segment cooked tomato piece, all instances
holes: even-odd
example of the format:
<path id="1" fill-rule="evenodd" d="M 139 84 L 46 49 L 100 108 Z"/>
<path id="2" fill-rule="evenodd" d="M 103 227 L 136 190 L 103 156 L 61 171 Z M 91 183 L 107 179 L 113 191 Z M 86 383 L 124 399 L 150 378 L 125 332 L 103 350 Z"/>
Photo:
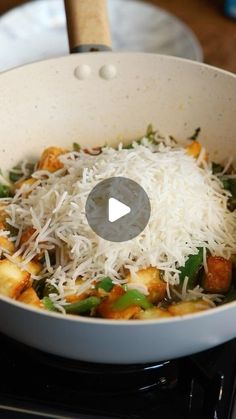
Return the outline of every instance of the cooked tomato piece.
<path id="1" fill-rule="evenodd" d="M 205 291 L 212 293 L 225 293 L 229 291 L 231 285 L 232 279 L 232 261 L 218 256 L 208 256 L 207 261 L 208 273 L 205 273 L 203 277 L 202 285 Z"/>

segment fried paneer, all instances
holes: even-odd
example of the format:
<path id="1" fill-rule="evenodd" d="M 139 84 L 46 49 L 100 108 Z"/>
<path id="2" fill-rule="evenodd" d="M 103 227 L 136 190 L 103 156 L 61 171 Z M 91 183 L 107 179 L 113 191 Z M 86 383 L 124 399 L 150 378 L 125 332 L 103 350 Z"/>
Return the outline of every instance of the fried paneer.
<path id="1" fill-rule="evenodd" d="M 21 293 L 27 288 L 31 285 L 31 277 L 30 273 L 20 269 L 16 264 L 12 262 L 7 259 L 2 259 L 4 260 L 0 260 L 0 294 L 7 296 L 14 299 L 18 298 Z"/>
<path id="2" fill-rule="evenodd" d="M 5 208 L 8 206 L 5 204 L 1 204 L 0 202 L 0 230 L 6 230 L 7 228 L 6 222 L 7 214 L 5 210 Z"/>
<path id="3" fill-rule="evenodd" d="M 122 310 L 116 310 L 113 308 L 113 304 L 118 298 L 122 296 L 125 292 L 121 286 L 117 285 L 115 285 L 109 294 L 103 301 L 99 306 L 97 311 L 100 316 L 104 318 L 125 320 L 131 319 L 137 316 L 140 311 L 141 310 L 139 306 L 135 305 L 135 304 Z"/>
<path id="4" fill-rule="evenodd" d="M 140 271 L 136 272 L 135 278 L 132 278 L 132 276 L 130 273 L 126 278 L 126 279 L 128 283 L 133 282 L 137 284 L 144 285 L 147 289 L 149 294 L 147 297 L 149 301 L 153 303 L 157 303 L 163 300 L 165 296 L 166 292 L 166 283 L 161 279 L 160 270 L 154 267 L 149 267 L 149 268 L 138 270 Z"/>
<path id="5" fill-rule="evenodd" d="M 42 307 L 42 304 L 35 290 L 31 287 L 22 292 L 22 293 L 17 300 L 24 303 L 30 305 L 40 308 Z"/>
<path id="6" fill-rule="evenodd" d="M 218 256 L 209 256 L 207 259 L 207 264 L 208 272 L 203 275 L 202 285 L 205 291 L 212 293 L 224 293 L 228 292 L 231 286 L 232 280 L 232 272 L 233 268 L 232 261 Z"/>
<path id="7" fill-rule="evenodd" d="M 13 242 L 9 240 L 9 238 L 8 237 L 0 236 L 0 250 L 2 250 L 8 252 L 10 254 L 14 253 L 15 247 Z"/>
<path id="8" fill-rule="evenodd" d="M 138 315 L 136 318 L 142 320 L 147 320 L 156 319 L 167 318 L 172 317 L 171 313 L 164 309 L 157 307 L 153 307 L 153 308 L 146 310 L 142 310 Z"/>
<path id="9" fill-rule="evenodd" d="M 206 301 L 201 299 L 194 301 L 188 301 L 180 302 L 175 304 L 171 304 L 168 308 L 168 311 L 171 315 L 176 316 L 181 316 L 198 312 L 212 308 L 210 304 Z"/>
<path id="10" fill-rule="evenodd" d="M 62 148 L 56 147 L 50 147 L 46 149 L 45 149 L 41 156 L 41 157 L 38 164 L 38 169 L 41 170 L 46 170 L 50 172 L 54 172 L 62 168 L 64 166 L 63 165 L 58 157 L 66 153 L 67 151 L 68 150 Z"/>

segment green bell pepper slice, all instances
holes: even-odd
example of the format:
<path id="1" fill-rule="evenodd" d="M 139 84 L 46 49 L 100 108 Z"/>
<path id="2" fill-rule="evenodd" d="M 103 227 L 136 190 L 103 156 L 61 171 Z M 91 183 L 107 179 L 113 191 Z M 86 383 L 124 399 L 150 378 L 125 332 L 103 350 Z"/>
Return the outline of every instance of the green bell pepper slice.
<path id="1" fill-rule="evenodd" d="M 120 297 L 113 303 L 112 308 L 113 310 L 117 311 L 121 311 L 133 305 L 137 305 L 144 309 L 147 309 L 152 307 L 153 306 L 148 300 L 145 296 L 145 295 L 141 293 L 138 290 L 134 289 L 132 290 L 128 290 L 124 295 Z"/>
<path id="2" fill-rule="evenodd" d="M 100 298 L 91 296 L 83 300 L 67 305 L 64 306 L 66 313 L 75 314 L 81 314 L 90 312 L 91 310 L 95 308 L 101 303 L 101 299 Z"/>
<path id="3" fill-rule="evenodd" d="M 43 290 L 43 295 L 44 297 L 48 297 L 51 294 L 58 294 L 58 292 L 57 288 L 52 285 L 48 283 L 46 283 Z"/>
<path id="4" fill-rule="evenodd" d="M 45 308 L 46 309 L 50 311 L 54 311 L 56 312 L 58 311 L 56 307 L 55 307 L 53 302 L 49 297 L 45 296 L 42 300 L 43 304 Z"/>
<path id="5" fill-rule="evenodd" d="M 198 248 L 198 253 L 194 255 L 190 255 L 184 266 L 180 268 L 179 280 L 181 285 L 183 284 L 185 277 L 189 277 L 188 284 L 188 288 L 193 288 L 195 284 L 196 277 L 199 270 L 203 264 L 203 248 Z"/>
<path id="6" fill-rule="evenodd" d="M 111 278 L 109 277 L 105 277 L 97 283 L 95 288 L 98 289 L 100 288 L 107 292 L 110 292 L 112 289 L 114 285 Z"/>
<path id="7" fill-rule="evenodd" d="M 11 190 L 7 185 L 1 184 L 0 185 L 0 198 L 4 198 L 12 196 L 11 195 Z"/>

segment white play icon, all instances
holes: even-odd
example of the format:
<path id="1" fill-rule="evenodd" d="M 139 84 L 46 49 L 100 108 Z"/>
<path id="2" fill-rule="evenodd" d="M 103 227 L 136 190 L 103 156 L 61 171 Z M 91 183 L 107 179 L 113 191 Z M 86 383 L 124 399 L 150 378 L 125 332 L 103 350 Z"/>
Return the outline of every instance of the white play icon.
<path id="1" fill-rule="evenodd" d="M 121 218 L 122 217 L 130 213 L 131 211 L 130 207 L 126 205 L 120 201 L 114 198 L 109 198 L 108 207 L 108 216 L 109 222 L 114 222 Z"/>
<path id="2" fill-rule="evenodd" d="M 123 177 L 116 177 L 108 178 L 98 183 L 90 192 L 86 202 L 85 211 L 86 217 L 89 225 L 94 232 L 96 234 L 103 239 L 112 242 L 123 242 L 131 240 L 139 235 L 145 228 L 149 220 L 151 212 L 151 208 L 149 199 L 143 188 L 133 180 Z"/>

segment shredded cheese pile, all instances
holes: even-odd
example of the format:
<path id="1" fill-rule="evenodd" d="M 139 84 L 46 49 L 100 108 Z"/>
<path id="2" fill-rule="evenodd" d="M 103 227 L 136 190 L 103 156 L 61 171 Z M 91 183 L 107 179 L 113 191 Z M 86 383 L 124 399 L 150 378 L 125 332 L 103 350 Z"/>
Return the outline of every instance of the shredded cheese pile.
<path id="1" fill-rule="evenodd" d="M 30 188 L 31 194 L 26 194 L 24 188 L 18 191 L 8 207 L 8 223 L 20 230 L 15 240 L 19 243 L 22 232 L 29 226 L 34 228 L 35 232 L 28 242 L 27 246 L 22 246 L 13 256 L 5 255 L 12 260 L 21 255 L 24 260 L 20 263 L 23 267 L 39 253 L 45 252 L 45 268 L 35 280 L 46 276 L 48 282 L 55 286 L 58 291 L 53 297 L 55 302 L 64 304 L 66 295 L 74 293 L 79 294 L 90 288 L 93 281 L 108 275 L 117 283 L 124 283 L 122 273 L 125 268 L 131 271 L 135 282 L 135 273 L 138 269 L 153 266 L 164 271 L 164 279 L 169 284 L 179 284 L 179 267 L 184 265 L 189 255 L 198 253 L 197 247 L 202 247 L 213 255 L 229 258 L 236 250 L 236 213 L 227 210 L 227 200 L 230 193 L 224 190 L 220 181 L 212 172 L 210 166 L 200 167 L 195 159 L 187 154 L 183 148 L 172 148 L 163 144 L 153 146 L 144 139 L 141 144 L 134 143 L 132 149 L 124 149 L 121 144 L 118 149 L 104 147 L 100 155 L 92 156 L 83 152 L 70 152 L 60 157 L 64 168 L 54 173 L 43 171 L 35 172 L 33 176 L 37 181 Z M 148 195 L 151 205 L 151 216 L 148 224 L 143 232 L 132 240 L 120 243 L 108 242 L 97 236 L 88 225 L 85 213 L 86 200 L 93 187 L 103 180 L 114 176 L 121 176 L 129 178 L 140 184 Z M 50 252 L 54 248 L 56 252 L 55 264 L 51 263 Z"/>

